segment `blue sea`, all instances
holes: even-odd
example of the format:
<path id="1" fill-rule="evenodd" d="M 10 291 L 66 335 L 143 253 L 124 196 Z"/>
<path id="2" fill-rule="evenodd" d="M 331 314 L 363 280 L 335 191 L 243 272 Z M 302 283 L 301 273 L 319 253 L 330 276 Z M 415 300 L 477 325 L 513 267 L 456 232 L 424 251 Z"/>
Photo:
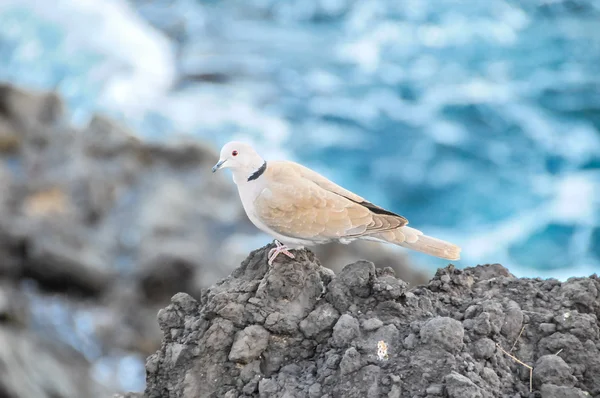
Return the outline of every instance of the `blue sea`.
<path id="1" fill-rule="evenodd" d="M 217 149 L 232 138 L 251 141 L 267 159 L 281 158 L 301 162 L 376 203 L 407 217 L 414 227 L 463 246 L 462 266 L 500 262 L 518 276 L 565 278 L 600 273 L 600 2 L 592 0 L 366 0 L 130 0 L 1 0 L 0 5 L 0 79 L 34 89 L 55 89 L 67 100 L 74 125 L 85 125 L 94 112 L 103 112 L 122 121 L 146 140 L 166 141 L 185 134 L 210 142 Z M 102 373 L 118 367 L 120 375 L 137 374 L 120 381 L 123 390 L 143 390 L 143 360 L 127 357 L 101 360 L 95 371 Z M 446 264 L 426 256 L 414 255 L 415 262 L 432 269 Z"/>

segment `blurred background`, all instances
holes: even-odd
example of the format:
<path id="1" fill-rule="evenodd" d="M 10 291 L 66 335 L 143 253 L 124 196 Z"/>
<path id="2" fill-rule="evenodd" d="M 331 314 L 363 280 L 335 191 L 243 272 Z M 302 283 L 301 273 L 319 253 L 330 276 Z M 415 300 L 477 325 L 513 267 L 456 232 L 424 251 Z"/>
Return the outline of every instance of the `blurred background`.
<path id="1" fill-rule="evenodd" d="M 233 138 L 252 142 L 265 158 L 297 160 L 380 205 L 406 216 L 413 226 L 464 247 L 459 267 L 501 262 L 517 276 L 567 278 L 600 272 L 600 3 L 594 0 L 407 0 L 403 1 L 309 0 L 0 0 L 0 367 L 0 397 L 105 397 L 116 391 L 144 391 L 144 359 L 159 347 L 161 334 L 154 319 L 175 292 L 184 291 L 198 297 L 201 289 L 228 275 L 250 251 L 271 241 L 247 222 L 228 172 L 210 174 L 220 146 Z M 448 262 L 383 245 L 355 243 L 349 246 L 333 245 L 316 249 L 323 264 L 335 270 L 361 257 L 395 269 L 401 278 L 419 285 Z"/>

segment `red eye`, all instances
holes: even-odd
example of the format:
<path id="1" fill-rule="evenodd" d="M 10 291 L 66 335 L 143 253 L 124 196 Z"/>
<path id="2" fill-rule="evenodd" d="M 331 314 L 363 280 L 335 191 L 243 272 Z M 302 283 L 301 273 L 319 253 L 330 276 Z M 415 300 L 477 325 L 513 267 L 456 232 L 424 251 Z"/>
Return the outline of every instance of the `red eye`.
<path id="1" fill-rule="evenodd" d="M 233 155 L 234 157 L 238 155 L 238 151 L 236 150 L 235 149 L 232 153 L 232 157 Z"/>

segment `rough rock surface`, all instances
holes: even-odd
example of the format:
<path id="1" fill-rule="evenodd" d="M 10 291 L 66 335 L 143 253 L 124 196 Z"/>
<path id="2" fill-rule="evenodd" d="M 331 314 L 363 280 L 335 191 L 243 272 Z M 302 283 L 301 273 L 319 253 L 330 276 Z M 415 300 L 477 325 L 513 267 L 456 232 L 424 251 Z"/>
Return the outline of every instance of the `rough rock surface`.
<path id="1" fill-rule="evenodd" d="M 599 277 L 574 278 L 562 283 L 556 280 L 518 279 L 498 264 L 458 270 L 451 266 L 439 270 L 430 283 L 409 290 L 406 283 L 395 278 L 391 269 L 376 269 L 372 263 L 362 261 L 348 265 L 337 275 L 322 267 L 311 251 L 297 251 L 295 261 L 281 255 L 272 267 L 267 266 L 266 255 L 271 245 L 252 252 L 231 276 L 204 291 L 199 302 L 183 292 L 173 297 L 171 305 L 159 312 L 158 320 L 164 335 L 161 349 L 147 360 L 147 398 L 238 397 L 391 397 L 438 397 L 467 398 L 507 397 L 600 397 Z M 528 368 L 516 362 L 503 349 L 534 368 L 532 380 Z"/>

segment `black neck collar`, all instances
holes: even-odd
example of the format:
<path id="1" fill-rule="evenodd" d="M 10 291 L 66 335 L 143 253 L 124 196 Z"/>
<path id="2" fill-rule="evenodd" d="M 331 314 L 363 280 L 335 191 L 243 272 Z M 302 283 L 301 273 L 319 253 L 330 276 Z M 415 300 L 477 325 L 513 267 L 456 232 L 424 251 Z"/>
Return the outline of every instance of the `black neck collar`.
<path id="1" fill-rule="evenodd" d="M 247 181 L 249 182 L 257 179 L 266 171 L 267 167 L 267 163 L 265 160 L 263 164 L 261 167 L 248 177 Z"/>

